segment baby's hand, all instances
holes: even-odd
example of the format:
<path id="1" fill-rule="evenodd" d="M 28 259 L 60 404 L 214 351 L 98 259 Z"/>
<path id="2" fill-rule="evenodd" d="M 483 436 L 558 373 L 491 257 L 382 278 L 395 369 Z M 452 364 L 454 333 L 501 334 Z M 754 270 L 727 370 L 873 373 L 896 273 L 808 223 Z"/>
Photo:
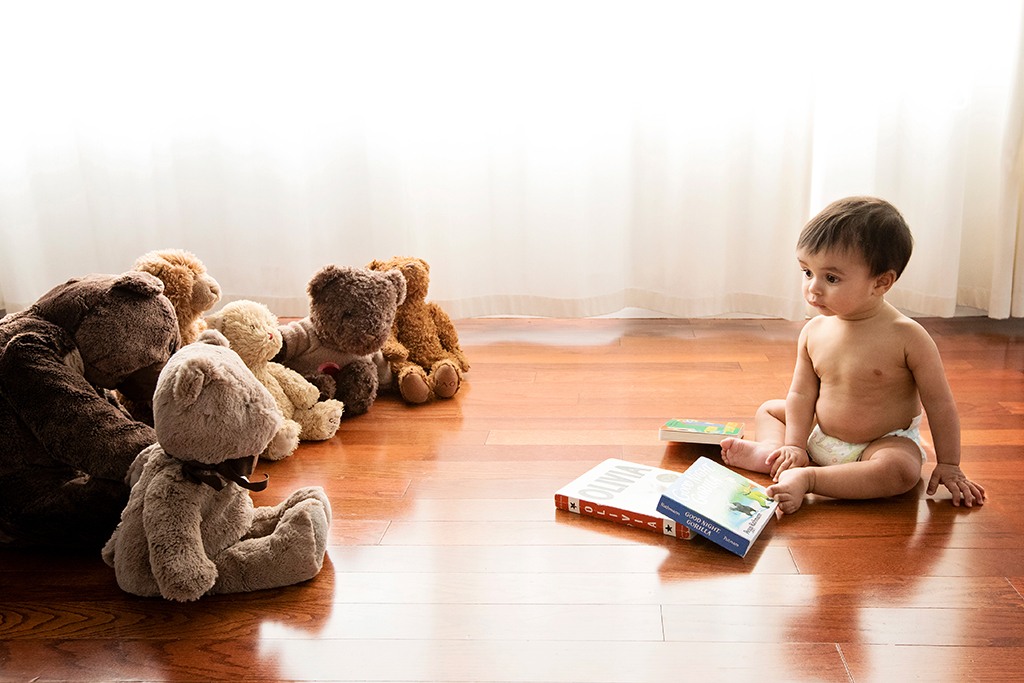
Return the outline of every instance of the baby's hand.
<path id="1" fill-rule="evenodd" d="M 932 473 L 926 490 L 929 495 L 934 494 L 940 484 L 945 486 L 952 495 L 952 502 L 954 506 L 960 506 L 961 500 L 966 507 L 971 507 L 975 504 L 983 505 L 986 498 L 985 490 L 982 486 L 969 480 L 958 465 L 938 463 Z"/>
<path id="2" fill-rule="evenodd" d="M 809 465 L 810 461 L 808 455 L 804 449 L 794 446 L 783 446 L 771 453 L 766 460 L 766 464 L 770 465 L 770 474 L 774 482 L 779 480 L 779 474 L 786 470 L 797 467 L 804 467 Z"/>

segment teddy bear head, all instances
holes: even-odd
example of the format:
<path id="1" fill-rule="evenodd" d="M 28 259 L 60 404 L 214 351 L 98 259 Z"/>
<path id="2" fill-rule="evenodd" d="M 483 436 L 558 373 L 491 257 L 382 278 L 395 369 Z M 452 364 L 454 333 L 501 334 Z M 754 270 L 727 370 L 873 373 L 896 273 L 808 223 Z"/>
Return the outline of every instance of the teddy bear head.
<path id="1" fill-rule="evenodd" d="M 87 381 L 98 387 L 121 390 L 127 396 L 147 398 L 151 395 L 158 375 L 164 364 L 179 347 L 180 337 L 174 310 L 169 300 L 162 293 L 164 284 L 154 276 L 140 272 L 128 272 L 120 275 L 92 275 L 72 279 L 55 287 L 45 294 L 29 309 L 30 313 L 61 327 L 73 338 L 77 349 L 75 360 Z"/>
<path id="2" fill-rule="evenodd" d="M 149 251 L 135 261 L 134 270 L 153 274 L 164 283 L 164 293 L 171 302 L 177 314 L 183 345 L 194 341 L 200 330 L 194 328 L 194 324 L 204 312 L 209 310 L 221 299 L 221 288 L 217 281 L 207 273 L 205 266 L 192 252 L 177 249 Z"/>
<path id="3" fill-rule="evenodd" d="M 429 286 L 429 276 L 430 268 L 428 263 L 423 259 L 415 257 L 396 256 L 388 260 L 374 260 L 367 266 L 370 270 L 377 271 L 399 270 L 406 280 L 408 301 L 420 301 L 425 300 Z"/>
<path id="4" fill-rule="evenodd" d="M 406 281 L 398 270 L 378 272 L 369 269 L 346 266 L 328 265 L 316 272 L 309 282 L 307 288 L 310 306 L 310 321 L 323 343 L 359 355 L 367 355 L 378 351 L 386 341 L 393 325 L 397 308 L 406 298 Z"/>
<path id="5" fill-rule="evenodd" d="M 203 331 L 197 343 L 184 347 L 172 356 L 160 374 L 154 396 L 154 425 L 160 445 L 169 454 L 178 459 L 212 465 L 257 455 L 263 451 L 281 426 L 282 418 L 276 402 L 263 384 L 259 382 L 241 358 L 228 345 L 227 338 L 213 330 Z"/>
<path id="6" fill-rule="evenodd" d="M 246 300 L 237 300 L 226 305 L 219 311 L 206 317 L 206 321 L 209 327 L 222 333 L 228 340 L 232 349 L 251 367 L 265 363 L 274 358 L 282 346 L 282 336 L 278 326 L 278 319 L 263 303 Z"/>

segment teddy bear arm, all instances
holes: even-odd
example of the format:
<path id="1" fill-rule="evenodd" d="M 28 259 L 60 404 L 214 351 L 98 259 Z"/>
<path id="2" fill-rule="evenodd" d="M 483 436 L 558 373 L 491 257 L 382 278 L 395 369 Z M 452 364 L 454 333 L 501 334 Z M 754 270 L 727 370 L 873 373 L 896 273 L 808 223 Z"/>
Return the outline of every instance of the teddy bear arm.
<path id="1" fill-rule="evenodd" d="M 218 573 L 216 564 L 206 555 L 201 530 L 201 510 L 194 500 L 194 484 L 174 480 L 169 477 L 157 477 L 149 484 L 143 509 L 143 522 L 153 574 L 161 594 L 166 598 L 183 602 L 199 599 L 214 586 Z"/>
<path id="2" fill-rule="evenodd" d="M 439 340 L 442 346 L 458 363 L 463 371 L 469 370 L 469 365 L 460 347 L 458 333 L 451 319 L 441 307 L 434 303 L 429 303 L 428 307 L 436 329 Z"/>
<path id="3" fill-rule="evenodd" d="M 284 394 L 293 405 L 300 408 L 308 408 L 317 402 L 320 396 L 320 390 L 297 372 L 278 363 L 270 362 L 267 369 L 277 380 Z"/>
<path id="4" fill-rule="evenodd" d="M 272 533 L 278 522 L 283 511 L 282 503 L 275 506 L 262 506 L 254 508 L 251 526 L 241 540 L 245 540 L 264 537 Z"/>
<path id="5" fill-rule="evenodd" d="M 381 349 L 382 354 L 386 360 L 392 363 L 400 363 L 408 360 L 409 356 L 409 349 L 399 341 L 396 335 L 392 332 L 387 339 Z"/>
<path id="6" fill-rule="evenodd" d="M 155 430 L 144 424 L 130 419 L 123 410 L 109 401 L 106 396 L 87 382 L 82 374 L 63 362 L 53 344 L 33 332 L 16 336 L 7 344 L 0 358 L 0 389 L 5 396 L 15 398 L 12 404 L 20 420 L 38 439 L 51 457 L 96 477 L 121 481 L 133 460 L 142 450 L 156 441 Z"/>
<path id="7" fill-rule="evenodd" d="M 296 490 L 286 499 L 273 506 L 261 506 L 253 508 L 253 519 L 249 531 L 245 534 L 244 539 L 264 537 L 272 533 L 279 523 L 286 511 L 304 500 L 311 499 L 319 500 L 324 506 L 329 521 L 331 517 L 331 507 L 328 499 L 322 487 L 304 487 Z"/>
<path id="8" fill-rule="evenodd" d="M 309 354 L 318 343 L 316 334 L 309 319 L 305 318 L 278 326 L 282 339 L 282 347 L 279 353 L 273 358 L 273 362 L 285 364 L 291 367 L 293 362 Z"/>

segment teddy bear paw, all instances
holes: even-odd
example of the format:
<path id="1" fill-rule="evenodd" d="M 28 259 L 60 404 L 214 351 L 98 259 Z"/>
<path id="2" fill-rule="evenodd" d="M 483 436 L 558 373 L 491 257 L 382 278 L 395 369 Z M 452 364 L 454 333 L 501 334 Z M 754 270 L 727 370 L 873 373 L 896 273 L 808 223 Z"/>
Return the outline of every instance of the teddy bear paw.
<path id="1" fill-rule="evenodd" d="M 461 380 L 460 376 L 454 364 L 450 361 L 441 361 L 435 367 L 431 375 L 435 395 L 440 398 L 450 398 L 456 394 L 460 388 Z"/>
<path id="2" fill-rule="evenodd" d="M 408 403 L 419 404 L 426 402 L 430 397 L 430 388 L 422 369 L 414 367 L 402 371 L 399 375 L 399 391 L 402 396 Z"/>
<path id="3" fill-rule="evenodd" d="M 298 446 L 301 429 L 300 425 L 296 422 L 292 420 L 285 420 L 282 426 L 277 432 L 261 456 L 268 460 L 280 460 L 289 456 L 295 451 Z"/>
<path id="4" fill-rule="evenodd" d="M 301 501 L 286 511 L 275 534 L 283 543 L 278 556 L 281 562 L 281 568 L 289 572 L 295 581 L 305 580 L 313 577 L 320 571 L 325 553 L 330 523 L 327 510 L 322 502 L 314 497 Z"/>
<path id="5" fill-rule="evenodd" d="M 300 415 L 296 413 L 296 419 L 302 422 L 301 439 L 308 441 L 321 441 L 330 439 L 334 437 L 340 425 L 342 415 L 344 411 L 344 404 L 337 400 L 332 399 L 316 403 L 307 411 Z"/>

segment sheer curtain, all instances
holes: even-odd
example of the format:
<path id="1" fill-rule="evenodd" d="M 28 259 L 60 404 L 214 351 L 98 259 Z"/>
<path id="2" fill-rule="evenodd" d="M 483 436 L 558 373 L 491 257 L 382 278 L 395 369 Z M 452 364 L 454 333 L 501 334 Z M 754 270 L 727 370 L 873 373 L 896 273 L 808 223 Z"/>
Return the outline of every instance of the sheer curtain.
<path id="1" fill-rule="evenodd" d="M 457 318 L 482 315 L 590 316 L 637 308 L 674 316 L 753 314 L 798 318 L 805 314 L 792 247 L 802 223 L 829 201 L 849 193 L 882 195 L 902 209 L 916 235 L 916 252 L 890 300 L 914 314 L 949 316 L 966 306 L 994 317 L 1024 316 L 1024 226 L 1022 222 L 1022 13 L 1019 1 L 907 3 L 735 2 L 351 2 L 55 3 L 43 1 L 0 8 L 0 297 L 0 309 L 20 310 L 63 279 L 89 272 L 122 272 L 149 249 L 176 247 L 196 252 L 230 298 L 257 298 L 283 316 L 305 314 L 305 281 L 324 263 L 356 265 L 395 255 L 419 255 L 432 263 L 431 297 Z"/>

